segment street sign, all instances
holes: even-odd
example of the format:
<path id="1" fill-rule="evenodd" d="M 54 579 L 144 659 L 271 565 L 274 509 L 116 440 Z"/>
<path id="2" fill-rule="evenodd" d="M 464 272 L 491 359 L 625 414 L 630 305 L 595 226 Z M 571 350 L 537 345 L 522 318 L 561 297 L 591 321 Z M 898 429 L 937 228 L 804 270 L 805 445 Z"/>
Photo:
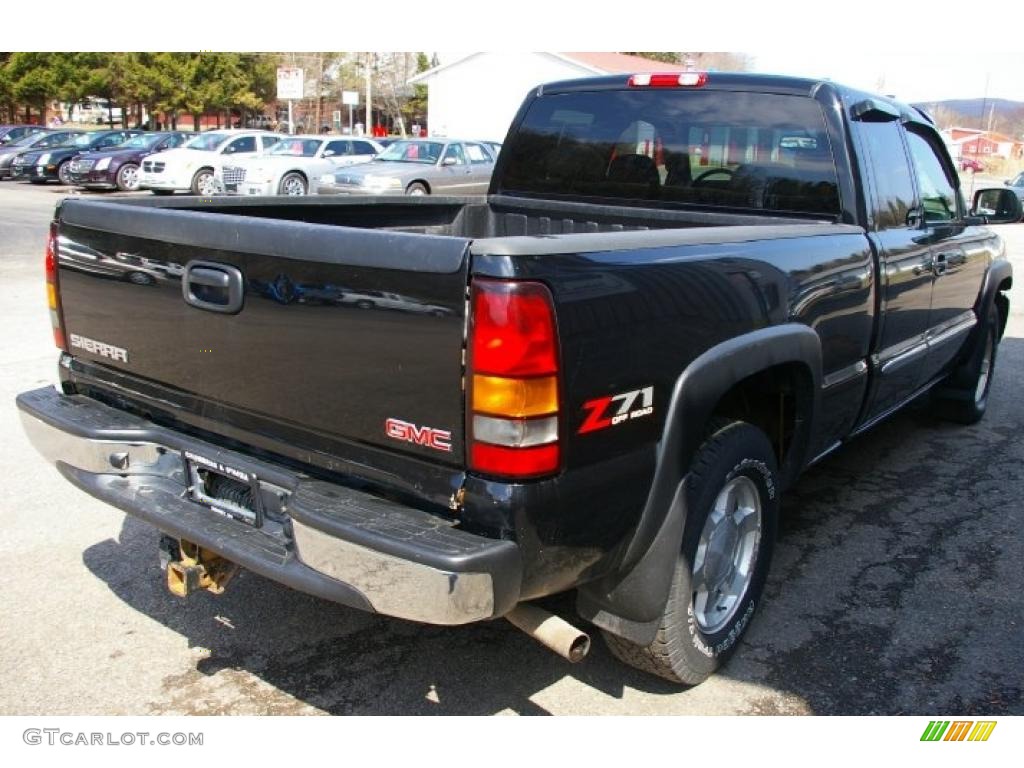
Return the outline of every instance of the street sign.
<path id="1" fill-rule="evenodd" d="M 359 102 L 359 91 L 342 91 L 342 104 L 354 106 L 358 106 Z"/>
<path id="2" fill-rule="evenodd" d="M 304 94 L 304 74 L 302 68 L 294 67 L 279 67 L 277 70 L 277 98 L 280 100 L 302 99 Z"/>

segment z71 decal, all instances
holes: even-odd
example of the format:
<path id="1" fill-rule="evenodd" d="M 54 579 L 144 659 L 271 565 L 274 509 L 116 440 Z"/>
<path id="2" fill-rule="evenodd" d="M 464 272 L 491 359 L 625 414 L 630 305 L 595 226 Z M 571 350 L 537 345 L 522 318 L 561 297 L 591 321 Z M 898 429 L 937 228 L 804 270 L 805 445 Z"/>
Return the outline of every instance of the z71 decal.
<path id="1" fill-rule="evenodd" d="M 653 386 L 641 389 L 591 400 L 582 405 L 587 414 L 577 434 L 583 434 L 619 425 L 633 419 L 641 418 L 653 414 Z"/>

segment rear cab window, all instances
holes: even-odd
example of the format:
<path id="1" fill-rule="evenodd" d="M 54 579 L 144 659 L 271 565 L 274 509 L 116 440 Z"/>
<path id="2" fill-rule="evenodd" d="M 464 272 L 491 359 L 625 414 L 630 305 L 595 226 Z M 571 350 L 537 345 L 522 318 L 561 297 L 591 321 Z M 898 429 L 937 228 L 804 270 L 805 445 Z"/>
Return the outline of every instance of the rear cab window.
<path id="1" fill-rule="evenodd" d="M 505 146 L 506 161 L 500 192 L 529 196 L 579 199 L 661 207 L 702 206 L 835 216 L 840 212 L 837 174 L 821 106 L 811 97 L 751 92 L 650 89 L 547 94 L 533 101 L 515 135 Z"/>

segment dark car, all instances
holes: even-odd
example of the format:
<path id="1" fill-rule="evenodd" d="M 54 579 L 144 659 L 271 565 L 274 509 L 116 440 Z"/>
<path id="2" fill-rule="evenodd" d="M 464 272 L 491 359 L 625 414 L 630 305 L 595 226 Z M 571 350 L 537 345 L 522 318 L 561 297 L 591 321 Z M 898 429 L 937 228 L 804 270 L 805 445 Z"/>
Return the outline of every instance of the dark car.
<path id="1" fill-rule="evenodd" d="M 24 137 L 44 130 L 43 126 L 10 124 L 11 125 L 0 125 L 0 145 L 5 145 L 18 140 Z"/>
<path id="2" fill-rule="evenodd" d="M 21 153 L 34 149 L 41 150 L 66 144 L 81 134 L 80 130 L 46 130 L 24 136 L 20 139 L 0 146 L 0 181 L 11 176 L 11 166 L 14 159 Z"/>
<path id="3" fill-rule="evenodd" d="M 138 170 L 143 157 L 180 146 L 195 134 L 187 132 L 156 132 L 141 134 L 114 148 L 84 153 L 70 162 L 70 181 L 77 186 L 100 189 L 118 189 L 124 191 L 135 191 L 139 185 Z"/>
<path id="4" fill-rule="evenodd" d="M 85 133 L 80 135 L 67 145 L 50 150 L 40 151 L 29 151 L 19 154 L 12 163 L 12 177 L 16 179 L 26 179 L 33 183 L 44 183 L 53 180 L 66 185 L 70 184 L 70 165 L 72 160 L 82 154 L 118 146 L 130 138 L 143 132 L 138 130 L 103 130 Z"/>

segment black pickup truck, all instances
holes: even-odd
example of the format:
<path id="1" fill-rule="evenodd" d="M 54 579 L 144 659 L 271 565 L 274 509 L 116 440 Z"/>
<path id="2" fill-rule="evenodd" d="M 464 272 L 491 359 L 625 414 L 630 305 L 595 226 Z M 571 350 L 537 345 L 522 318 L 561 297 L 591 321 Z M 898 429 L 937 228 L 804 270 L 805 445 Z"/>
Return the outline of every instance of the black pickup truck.
<path id="1" fill-rule="evenodd" d="M 65 200 L 52 223 L 45 259 L 61 384 L 18 396 L 25 431 L 67 481 L 158 528 L 171 591 L 221 590 L 237 565 L 344 605 L 421 622 L 455 624 L 505 617 L 574 661 L 587 652 L 587 635 L 528 601 L 574 589 L 579 616 L 602 629 L 616 657 L 682 684 L 699 683 L 727 658 L 753 617 L 768 572 L 782 493 L 804 469 L 925 392 L 945 417 L 971 424 L 985 412 L 998 343 L 1008 316 L 1011 270 L 999 238 L 965 206 L 954 167 L 929 117 L 912 107 L 826 82 L 767 76 L 689 72 L 597 78 L 544 85 L 529 94 L 509 130 L 486 201 L 451 198 Z"/>

